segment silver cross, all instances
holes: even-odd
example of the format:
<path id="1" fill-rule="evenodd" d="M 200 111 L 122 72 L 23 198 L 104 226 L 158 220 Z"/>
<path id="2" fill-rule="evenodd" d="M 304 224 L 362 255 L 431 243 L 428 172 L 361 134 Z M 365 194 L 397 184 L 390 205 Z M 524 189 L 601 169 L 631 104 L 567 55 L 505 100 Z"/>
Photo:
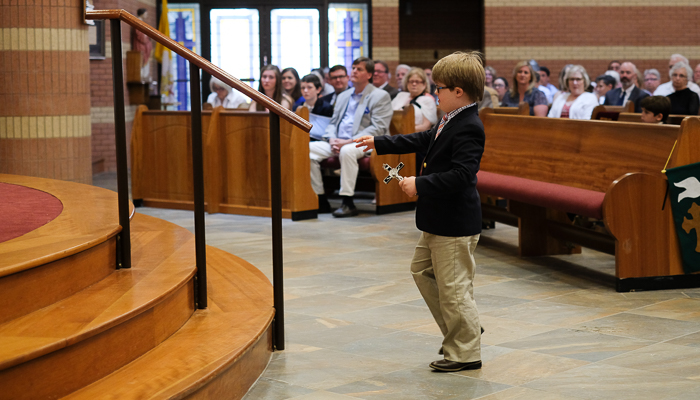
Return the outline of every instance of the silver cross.
<path id="1" fill-rule="evenodd" d="M 392 168 L 391 166 L 387 164 L 383 164 L 384 169 L 388 171 L 389 175 L 384 179 L 384 183 L 387 184 L 395 177 L 398 181 L 402 181 L 404 179 L 400 174 L 399 176 L 399 172 L 404 166 L 403 162 L 400 162 L 397 166 L 396 168 Z"/>

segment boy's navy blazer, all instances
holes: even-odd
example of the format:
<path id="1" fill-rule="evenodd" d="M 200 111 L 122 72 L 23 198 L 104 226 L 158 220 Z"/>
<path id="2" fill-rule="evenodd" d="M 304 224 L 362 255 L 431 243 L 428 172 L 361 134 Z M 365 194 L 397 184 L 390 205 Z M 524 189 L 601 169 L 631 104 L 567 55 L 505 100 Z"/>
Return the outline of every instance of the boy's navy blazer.
<path id="1" fill-rule="evenodd" d="M 377 154 L 405 154 L 427 149 L 427 154 L 422 165 L 422 174 L 416 178 L 416 186 L 418 194 L 416 217 L 416 225 L 419 230 L 436 235 L 454 237 L 475 235 L 481 232 L 482 221 L 480 197 L 476 189 L 477 177 L 485 141 L 484 129 L 476 105 L 460 112 L 446 124 L 436 141 L 437 124 L 432 130 L 405 135 L 381 136 L 373 138 Z"/>

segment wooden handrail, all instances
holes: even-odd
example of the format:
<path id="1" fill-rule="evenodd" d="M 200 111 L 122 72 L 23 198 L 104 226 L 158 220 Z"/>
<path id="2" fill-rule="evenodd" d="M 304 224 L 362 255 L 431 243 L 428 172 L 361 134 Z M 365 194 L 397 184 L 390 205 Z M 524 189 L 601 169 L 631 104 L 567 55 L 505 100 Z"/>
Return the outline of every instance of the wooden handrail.
<path id="1" fill-rule="evenodd" d="M 268 109 L 304 131 L 309 132 L 312 126 L 312 124 L 282 106 L 262 93 L 254 89 L 215 65 L 163 34 L 153 27 L 143 22 L 125 10 L 117 9 L 115 10 L 100 10 L 86 11 L 86 19 L 93 20 L 114 19 L 118 19 L 141 31 L 154 40 L 196 65 L 203 70 L 251 98 L 258 103 L 263 105 Z"/>

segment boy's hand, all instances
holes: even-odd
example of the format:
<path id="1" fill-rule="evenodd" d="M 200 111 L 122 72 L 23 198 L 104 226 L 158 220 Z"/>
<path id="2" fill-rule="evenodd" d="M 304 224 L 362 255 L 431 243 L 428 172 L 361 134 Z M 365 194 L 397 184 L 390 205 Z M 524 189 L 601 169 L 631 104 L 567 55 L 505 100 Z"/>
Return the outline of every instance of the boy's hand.
<path id="1" fill-rule="evenodd" d="M 413 176 L 409 177 L 404 177 L 404 179 L 403 180 L 399 182 L 399 185 L 404 192 L 410 197 L 413 197 L 417 195 L 417 191 L 415 183 L 415 178 L 416 177 Z"/>
<path id="2" fill-rule="evenodd" d="M 359 143 L 355 146 L 358 148 L 365 147 L 365 151 L 373 150 L 375 149 L 374 142 L 374 137 L 369 135 L 366 135 L 354 140 L 354 142 Z"/>

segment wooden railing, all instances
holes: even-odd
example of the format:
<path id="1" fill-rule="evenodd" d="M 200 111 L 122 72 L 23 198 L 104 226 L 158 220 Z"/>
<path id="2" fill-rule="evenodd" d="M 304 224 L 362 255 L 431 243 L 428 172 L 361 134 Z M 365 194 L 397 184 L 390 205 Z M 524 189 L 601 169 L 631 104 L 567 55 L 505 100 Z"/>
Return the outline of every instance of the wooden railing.
<path id="1" fill-rule="evenodd" d="M 144 33 L 152 39 L 189 61 L 190 79 L 192 154 L 194 198 L 196 265 L 195 304 L 196 308 L 203 309 L 207 307 L 206 256 L 204 213 L 203 147 L 202 143 L 200 69 L 204 70 L 267 108 L 270 112 L 270 144 L 273 274 L 275 318 L 273 326 L 274 332 L 273 336 L 275 349 L 284 350 L 283 270 L 281 170 L 280 131 L 280 116 L 306 132 L 312 128 L 310 123 L 274 101 L 178 43 L 124 10 L 87 10 L 86 18 L 92 20 L 110 20 L 112 51 L 112 61 L 114 96 L 115 133 L 117 160 L 118 203 L 120 224 L 122 229 L 117 238 L 117 268 L 131 268 L 131 259 L 126 132 L 121 31 L 121 21 Z"/>

